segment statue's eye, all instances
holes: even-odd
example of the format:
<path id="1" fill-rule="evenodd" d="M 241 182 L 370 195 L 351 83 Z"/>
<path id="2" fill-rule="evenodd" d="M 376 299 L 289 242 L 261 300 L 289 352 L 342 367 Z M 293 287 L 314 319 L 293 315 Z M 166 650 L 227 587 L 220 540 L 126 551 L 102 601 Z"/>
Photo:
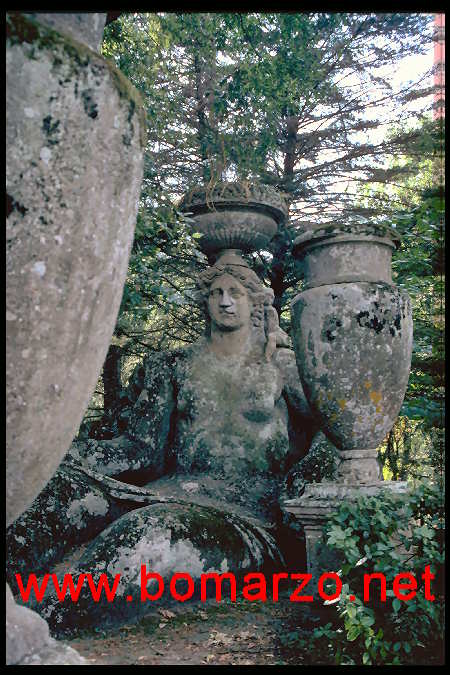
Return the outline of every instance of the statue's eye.
<path id="1" fill-rule="evenodd" d="M 232 297 L 235 298 L 241 297 L 243 295 L 241 291 L 239 289 L 235 288 L 231 288 L 229 292 Z"/>

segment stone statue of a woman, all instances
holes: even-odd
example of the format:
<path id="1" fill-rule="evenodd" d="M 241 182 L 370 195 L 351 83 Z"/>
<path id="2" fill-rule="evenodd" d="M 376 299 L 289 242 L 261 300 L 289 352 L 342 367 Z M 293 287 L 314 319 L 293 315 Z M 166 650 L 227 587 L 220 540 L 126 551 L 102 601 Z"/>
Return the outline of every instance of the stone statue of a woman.
<path id="1" fill-rule="evenodd" d="M 207 335 L 189 347 L 147 356 L 142 365 L 137 368 L 128 385 L 127 428 L 123 435 L 109 441 L 76 442 L 61 468 L 38 499 L 39 503 L 14 526 L 14 548 L 20 552 L 20 537 L 27 542 L 29 565 L 36 564 L 41 570 L 78 545 L 89 540 L 88 547 L 76 563 L 72 574 L 122 574 L 116 602 L 108 604 L 94 603 L 87 588 L 77 603 L 60 603 L 50 594 L 41 610 L 53 626 L 78 626 L 98 620 L 115 620 L 149 610 L 140 603 L 139 585 L 141 564 L 167 578 L 180 570 L 195 578 L 208 571 L 254 572 L 269 564 L 279 567 L 283 564 L 283 551 L 278 536 L 279 512 L 278 499 L 287 473 L 307 452 L 318 427 L 311 414 L 297 374 L 294 352 L 286 347 L 288 337 L 279 328 L 271 295 L 237 251 L 229 250 L 199 276 L 198 289 L 209 318 Z"/>

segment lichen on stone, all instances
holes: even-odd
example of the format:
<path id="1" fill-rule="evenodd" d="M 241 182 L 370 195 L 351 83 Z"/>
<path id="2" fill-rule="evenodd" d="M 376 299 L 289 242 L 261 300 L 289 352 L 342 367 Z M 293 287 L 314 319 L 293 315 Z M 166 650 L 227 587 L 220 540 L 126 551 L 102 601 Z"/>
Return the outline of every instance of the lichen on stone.
<path id="1" fill-rule="evenodd" d="M 141 95 L 123 74 L 111 63 L 85 45 L 65 34 L 63 35 L 49 27 L 41 24 L 18 12 L 9 12 L 7 16 L 7 40 L 11 45 L 24 43 L 28 45 L 28 56 L 33 59 L 37 58 L 35 50 L 48 50 L 52 53 L 53 65 L 56 70 L 64 65 L 72 67 L 72 76 L 76 74 L 76 69 L 90 67 L 98 73 L 109 73 L 121 98 L 127 98 L 130 103 L 128 119 L 130 123 L 134 114 L 138 115 L 141 148 L 145 147 L 147 138 L 146 127 L 147 123 L 145 109 Z M 89 106 L 91 116 L 95 114 L 95 103 Z M 70 71 L 66 77 L 70 80 L 71 75 Z"/>

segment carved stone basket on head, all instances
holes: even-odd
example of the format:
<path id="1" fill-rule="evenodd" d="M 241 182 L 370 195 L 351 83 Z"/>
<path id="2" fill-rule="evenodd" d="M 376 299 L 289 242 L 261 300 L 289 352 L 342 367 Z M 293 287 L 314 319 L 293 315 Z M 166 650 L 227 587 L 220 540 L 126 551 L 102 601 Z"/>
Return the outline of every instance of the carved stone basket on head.
<path id="1" fill-rule="evenodd" d="M 279 192 L 268 186 L 252 184 L 219 182 L 209 191 L 202 187 L 191 189 L 183 198 L 180 203 L 181 210 L 192 215 L 195 222 L 194 231 L 202 234 L 198 245 L 211 264 L 226 255 L 239 256 L 243 265 L 248 266 L 240 253 L 248 253 L 264 249 L 277 231 L 278 226 L 286 220 L 288 205 Z"/>
<path id="2" fill-rule="evenodd" d="M 317 416 L 324 432 L 340 451 L 341 463 L 337 473 L 339 482 L 350 484 L 373 483 L 382 479 L 377 460 L 377 447 L 392 428 L 403 402 L 410 370 L 413 331 L 411 305 L 408 295 L 397 288 L 392 282 L 391 269 L 392 252 L 398 242 L 397 234 L 388 225 L 364 224 L 319 226 L 309 228 L 294 241 L 294 256 L 304 262 L 305 289 L 293 299 L 291 308 L 294 344 L 300 378 L 309 404 Z"/>

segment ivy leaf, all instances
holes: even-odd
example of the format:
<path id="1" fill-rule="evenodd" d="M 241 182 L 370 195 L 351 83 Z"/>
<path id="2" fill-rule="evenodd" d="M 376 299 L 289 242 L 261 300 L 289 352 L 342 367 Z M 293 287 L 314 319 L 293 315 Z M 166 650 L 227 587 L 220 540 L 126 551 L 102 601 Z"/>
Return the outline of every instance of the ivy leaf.
<path id="1" fill-rule="evenodd" d="M 361 627 L 359 626 L 355 626 L 353 625 L 349 630 L 347 634 L 347 640 L 351 642 L 355 640 L 360 635 L 361 631 Z"/>

